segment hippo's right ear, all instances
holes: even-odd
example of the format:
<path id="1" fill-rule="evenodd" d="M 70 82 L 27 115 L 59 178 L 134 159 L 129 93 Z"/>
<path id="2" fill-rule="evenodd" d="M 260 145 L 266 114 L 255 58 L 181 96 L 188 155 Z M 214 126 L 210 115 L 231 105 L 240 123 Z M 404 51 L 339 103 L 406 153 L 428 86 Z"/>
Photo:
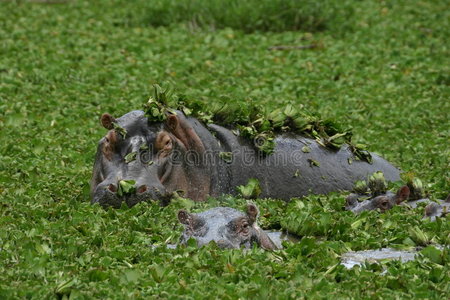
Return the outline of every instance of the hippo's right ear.
<path id="1" fill-rule="evenodd" d="M 258 208 L 257 207 L 254 203 L 249 203 L 247 206 L 247 216 L 252 224 L 256 222 L 259 212 Z"/>
<path id="2" fill-rule="evenodd" d="M 115 118 L 113 117 L 108 113 L 103 113 L 100 119 L 102 126 L 109 130 L 113 129 L 113 123 L 115 122 Z"/>
<path id="3" fill-rule="evenodd" d="M 404 201 L 408 199 L 410 194 L 410 190 L 408 186 L 404 185 L 406 186 L 402 186 L 398 191 L 396 195 L 396 203 L 399 204 Z"/>
<path id="4" fill-rule="evenodd" d="M 166 125 L 168 130 L 174 135 L 183 143 L 187 150 L 193 150 L 199 153 L 203 153 L 205 150 L 204 146 L 200 138 L 196 132 L 186 118 L 186 117 L 180 114 L 179 115 L 175 114 L 170 114 L 167 116 Z"/>

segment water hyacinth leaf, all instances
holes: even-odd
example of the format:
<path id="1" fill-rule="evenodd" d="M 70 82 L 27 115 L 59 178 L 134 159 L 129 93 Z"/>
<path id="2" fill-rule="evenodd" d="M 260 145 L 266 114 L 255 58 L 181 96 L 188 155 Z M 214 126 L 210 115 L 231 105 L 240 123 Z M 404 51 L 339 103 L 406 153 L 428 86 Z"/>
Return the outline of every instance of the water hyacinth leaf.
<path id="1" fill-rule="evenodd" d="M 432 246 L 428 246 L 420 251 L 421 254 L 429 259 L 433 262 L 437 264 L 442 264 L 443 262 L 443 255 L 444 255 L 443 251 L 440 250 Z"/>
<path id="2" fill-rule="evenodd" d="M 320 167 L 320 163 L 318 161 L 311 159 L 307 159 L 311 167 L 316 166 L 316 167 Z"/>
<path id="3" fill-rule="evenodd" d="M 386 193 L 388 186 L 387 182 L 382 172 L 378 171 L 369 176 L 367 185 L 370 190 L 374 196 Z"/>
<path id="4" fill-rule="evenodd" d="M 113 127 L 116 132 L 121 135 L 123 139 L 125 139 L 127 134 L 127 133 L 126 129 L 117 124 L 118 123 L 113 122 Z"/>
<path id="5" fill-rule="evenodd" d="M 412 200 L 416 200 L 421 199 L 426 197 L 426 195 L 422 181 L 418 178 L 417 178 L 413 172 L 406 172 L 402 174 L 401 173 L 401 177 L 406 183 L 406 184 L 410 190 L 410 194 L 409 199 Z"/>
<path id="6" fill-rule="evenodd" d="M 135 160 L 136 160 L 137 154 L 137 152 L 130 152 L 130 153 L 126 155 L 124 159 L 125 159 L 125 163 L 129 163 Z"/>
<path id="7" fill-rule="evenodd" d="M 371 164 L 373 163 L 372 157 L 369 151 L 366 150 L 365 145 L 359 144 L 354 145 L 350 143 L 349 142 L 350 146 L 349 148 L 351 151 L 355 156 L 357 158 L 360 160 L 363 160 Z"/>
<path id="8" fill-rule="evenodd" d="M 353 191 L 358 194 L 366 194 L 368 190 L 368 186 L 366 181 L 357 181 L 354 186 Z"/>
<path id="9" fill-rule="evenodd" d="M 295 117 L 298 113 L 298 111 L 294 108 L 292 104 L 289 104 L 285 107 L 284 114 L 286 117 L 291 118 Z"/>
<path id="10" fill-rule="evenodd" d="M 258 197 L 260 195 L 261 191 L 260 185 L 258 180 L 254 178 L 251 178 L 245 186 L 242 185 L 237 187 L 237 190 L 243 198 L 249 199 L 253 199 Z"/>
<path id="11" fill-rule="evenodd" d="M 133 180 L 120 180 L 119 183 L 119 185 L 117 193 L 120 197 L 121 196 L 133 193 L 135 190 L 135 186 L 136 182 Z"/>
<path id="12" fill-rule="evenodd" d="M 233 155 L 232 152 L 220 152 L 219 155 L 220 158 L 224 161 L 228 163 L 231 163 L 233 159 Z"/>

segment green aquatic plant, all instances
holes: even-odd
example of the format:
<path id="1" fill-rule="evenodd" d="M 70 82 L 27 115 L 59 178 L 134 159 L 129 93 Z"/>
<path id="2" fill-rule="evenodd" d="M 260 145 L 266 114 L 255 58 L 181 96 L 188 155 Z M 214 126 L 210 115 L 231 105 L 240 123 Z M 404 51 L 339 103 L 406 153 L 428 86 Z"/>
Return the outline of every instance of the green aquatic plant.
<path id="1" fill-rule="evenodd" d="M 280 108 L 270 111 L 265 110 L 261 105 L 253 102 L 248 103 L 238 100 L 223 100 L 219 99 L 207 105 L 201 101 L 189 99 L 183 95 L 176 95 L 170 87 L 163 88 L 157 84 L 153 84 L 154 94 L 144 105 L 145 114 L 150 122 L 159 122 L 164 121 L 168 113 L 175 113 L 175 110 L 180 110 L 187 116 L 192 116 L 206 123 L 215 123 L 219 125 L 234 126 L 238 134 L 253 141 L 255 147 L 264 154 L 268 155 L 273 153 L 275 145 L 274 140 L 275 134 L 289 131 L 305 135 L 315 139 L 321 146 L 337 150 L 345 144 L 349 144 L 349 148 L 357 159 L 364 160 L 370 163 L 372 162 L 370 153 L 366 150 L 364 145 L 352 143 L 352 133 L 350 129 L 345 129 L 333 120 L 323 119 L 316 113 L 309 112 L 303 105 L 296 105 L 290 102 L 281 102 Z M 301 151 L 309 151 L 304 146 Z"/>

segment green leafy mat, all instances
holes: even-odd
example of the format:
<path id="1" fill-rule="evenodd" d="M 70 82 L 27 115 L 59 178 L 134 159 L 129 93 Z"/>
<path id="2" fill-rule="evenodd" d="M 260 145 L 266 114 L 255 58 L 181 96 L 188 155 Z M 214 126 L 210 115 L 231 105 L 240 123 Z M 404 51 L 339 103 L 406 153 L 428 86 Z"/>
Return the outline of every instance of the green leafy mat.
<path id="1" fill-rule="evenodd" d="M 164 121 L 168 113 L 175 113 L 175 110 L 180 110 L 187 116 L 192 116 L 206 123 L 213 123 L 233 128 L 239 129 L 239 134 L 253 141 L 256 148 L 264 154 L 269 154 L 273 153 L 275 145 L 273 141 L 276 133 L 293 132 L 313 137 L 321 146 L 333 149 L 340 149 L 342 145 L 347 144 L 357 159 L 365 160 L 371 164 L 372 160 L 370 153 L 366 150 L 364 145 L 352 143 L 352 133 L 350 129 L 345 129 L 337 123 L 331 120 L 323 119 L 318 115 L 307 110 L 304 106 L 291 103 L 284 104 L 281 100 L 280 108 L 270 111 L 252 101 L 250 105 L 240 100 L 215 100 L 207 105 L 202 101 L 191 100 L 182 95 L 177 95 L 169 88 L 162 88 L 159 84 L 154 84 L 154 94 L 143 107 L 150 123 Z"/>

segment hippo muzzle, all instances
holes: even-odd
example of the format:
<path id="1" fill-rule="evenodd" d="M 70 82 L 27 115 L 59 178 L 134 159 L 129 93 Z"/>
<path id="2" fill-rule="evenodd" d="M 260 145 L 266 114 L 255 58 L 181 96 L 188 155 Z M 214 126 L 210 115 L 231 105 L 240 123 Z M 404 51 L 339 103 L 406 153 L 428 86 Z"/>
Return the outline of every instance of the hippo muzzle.
<path id="1" fill-rule="evenodd" d="M 188 152 L 201 153 L 204 149 L 202 143 L 183 115 L 169 114 L 165 123 L 150 124 L 142 111 L 133 111 L 117 119 L 108 114 L 103 114 L 101 118 L 102 125 L 110 131 L 101 139 L 98 145 L 93 176 L 91 182 L 92 203 L 98 203 L 103 206 L 119 207 L 124 203 L 131 206 L 143 201 L 156 200 L 164 205 L 168 203 L 174 192 L 182 191 L 186 196 L 201 199 L 205 198 L 209 191 L 209 177 L 203 173 L 200 166 L 186 166 L 186 156 Z"/>

